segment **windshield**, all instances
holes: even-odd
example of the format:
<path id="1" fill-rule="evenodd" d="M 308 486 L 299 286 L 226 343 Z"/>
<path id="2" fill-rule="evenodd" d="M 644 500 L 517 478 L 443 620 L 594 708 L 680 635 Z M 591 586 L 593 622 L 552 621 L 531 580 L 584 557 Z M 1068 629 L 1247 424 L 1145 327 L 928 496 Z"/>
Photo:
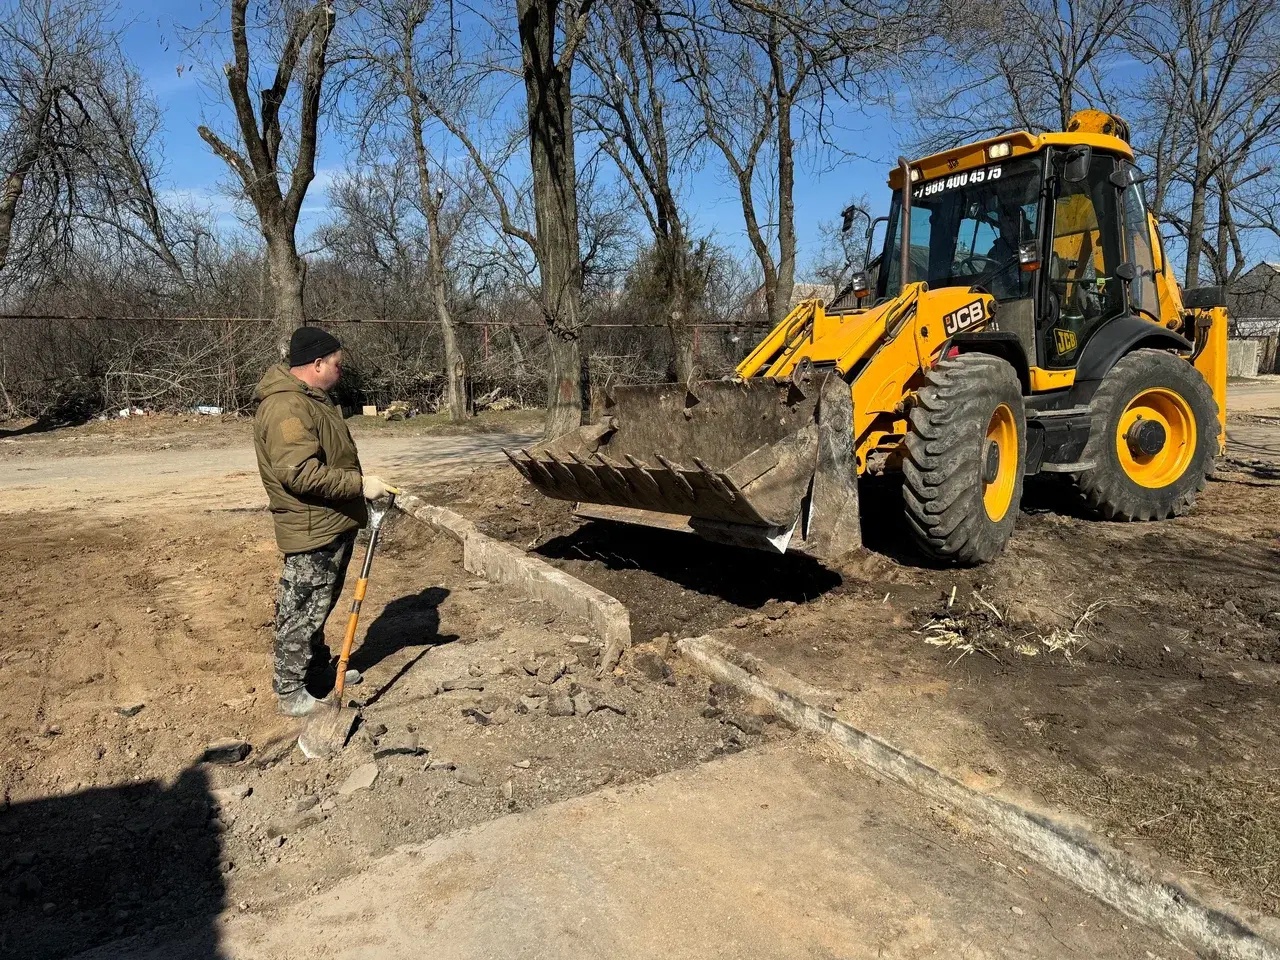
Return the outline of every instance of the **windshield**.
<path id="1" fill-rule="evenodd" d="M 1038 239 L 1042 164 L 1041 155 L 992 163 L 987 166 L 912 185 L 909 281 L 927 281 L 930 288 L 981 285 L 1001 301 L 1031 296 L 1031 274 L 1019 270 L 1018 245 Z M 901 285 L 901 191 L 895 193 L 889 219 L 884 261 L 887 268 L 881 275 L 877 296 L 895 296 Z"/>

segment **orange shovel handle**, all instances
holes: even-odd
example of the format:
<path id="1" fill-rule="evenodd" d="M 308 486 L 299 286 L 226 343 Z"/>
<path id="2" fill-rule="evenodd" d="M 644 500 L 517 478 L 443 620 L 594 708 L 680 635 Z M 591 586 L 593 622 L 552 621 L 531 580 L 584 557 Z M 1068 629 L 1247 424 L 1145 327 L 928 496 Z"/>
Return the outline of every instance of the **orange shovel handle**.
<path id="1" fill-rule="evenodd" d="M 367 590 L 368 580 L 364 578 L 359 578 L 355 586 L 355 591 L 337 667 L 337 673 L 335 683 L 335 701 L 340 707 L 345 683 L 345 678 L 351 651 L 359 620 L 361 606 Z"/>

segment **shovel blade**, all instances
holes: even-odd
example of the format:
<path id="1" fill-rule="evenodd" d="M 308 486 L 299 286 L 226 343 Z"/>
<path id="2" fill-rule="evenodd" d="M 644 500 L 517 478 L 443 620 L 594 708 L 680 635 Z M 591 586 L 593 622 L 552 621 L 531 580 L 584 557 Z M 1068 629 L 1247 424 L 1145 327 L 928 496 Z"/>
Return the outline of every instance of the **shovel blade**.
<path id="1" fill-rule="evenodd" d="M 308 759 L 326 759 L 339 753 L 346 744 L 359 713 L 355 708 L 325 704 L 318 707 L 306 721 L 298 740 L 299 747 Z"/>

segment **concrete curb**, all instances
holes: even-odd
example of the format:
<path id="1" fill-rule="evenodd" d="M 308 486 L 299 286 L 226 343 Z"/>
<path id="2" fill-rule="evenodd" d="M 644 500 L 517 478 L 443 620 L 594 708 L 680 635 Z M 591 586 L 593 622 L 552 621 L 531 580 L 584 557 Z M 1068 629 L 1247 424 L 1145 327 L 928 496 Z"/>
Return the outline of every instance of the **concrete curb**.
<path id="1" fill-rule="evenodd" d="M 1157 929 L 1180 944 L 1206 956 L 1245 960 L 1280 960 L 1280 947 L 1226 909 L 1203 904 L 1174 878 L 1159 876 L 1151 867 L 1101 843 L 1084 830 L 974 790 L 942 772 L 834 716 L 823 704 L 830 699 L 791 675 L 712 637 L 680 639 L 676 647 L 705 673 L 769 704 L 779 716 L 799 728 L 823 735 L 845 753 L 879 773 L 941 803 L 1000 838 L 1026 856 L 1132 918 Z"/>
<path id="2" fill-rule="evenodd" d="M 625 606 L 613 597 L 510 545 L 496 540 L 480 532 L 472 522 L 448 509 L 427 503 L 410 493 L 397 498 L 396 504 L 403 512 L 435 530 L 446 534 L 463 546 L 463 568 L 492 582 L 514 587 L 529 597 L 546 602 L 557 611 L 585 621 L 606 644 L 603 660 L 611 668 L 631 642 L 629 613 Z"/>

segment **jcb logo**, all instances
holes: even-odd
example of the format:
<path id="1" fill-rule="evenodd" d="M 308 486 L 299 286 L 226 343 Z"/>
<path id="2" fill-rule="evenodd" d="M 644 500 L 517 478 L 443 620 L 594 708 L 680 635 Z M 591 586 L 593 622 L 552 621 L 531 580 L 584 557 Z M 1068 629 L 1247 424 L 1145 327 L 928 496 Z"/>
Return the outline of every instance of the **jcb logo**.
<path id="1" fill-rule="evenodd" d="M 984 302 L 981 300 L 977 300 L 943 316 L 943 320 L 945 335 L 950 336 L 976 325 L 985 319 Z"/>
<path id="2" fill-rule="evenodd" d="M 1077 334 L 1073 331 L 1056 327 L 1054 330 L 1056 347 L 1058 355 L 1064 355 L 1075 350 L 1078 344 Z"/>

